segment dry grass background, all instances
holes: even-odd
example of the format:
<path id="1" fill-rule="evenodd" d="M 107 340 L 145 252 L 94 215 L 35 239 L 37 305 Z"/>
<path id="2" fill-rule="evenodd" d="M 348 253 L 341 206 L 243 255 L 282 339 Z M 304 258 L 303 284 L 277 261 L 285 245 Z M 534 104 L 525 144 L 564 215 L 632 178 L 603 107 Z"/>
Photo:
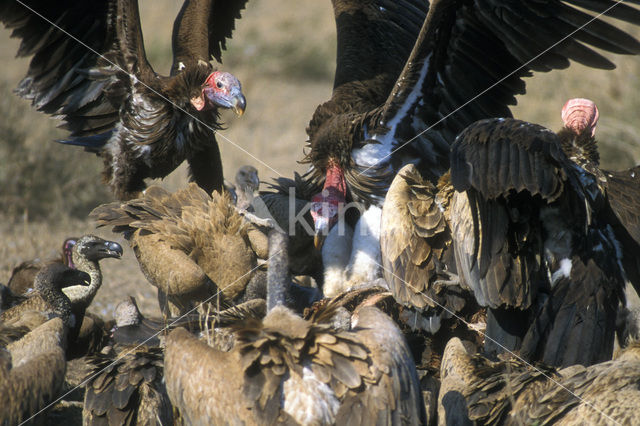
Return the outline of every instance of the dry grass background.
<path id="1" fill-rule="evenodd" d="M 124 244 L 126 256 L 120 261 L 108 259 L 103 262 L 104 284 L 94 303 L 93 310 L 110 317 L 114 304 L 129 294 L 136 296 L 147 315 L 158 315 L 154 288 L 146 282 L 128 245 L 107 229 L 97 229 L 85 216 L 95 205 L 111 201 L 112 197 L 100 183 L 101 160 L 77 148 L 58 145 L 51 141 L 65 136 L 53 120 L 32 110 L 28 104 L 11 93 L 26 71 L 28 60 L 14 58 L 18 43 L 9 37 L 9 31 L 0 28 L 0 94 L 0 282 L 7 282 L 13 267 L 22 261 L 36 257 L 47 258 L 55 255 L 65 237 L 92 232 Z M 258 168 L 262 179 L 267 181 L 279 174 L 289 176 L 304 169 L 298 163 L 306 137 L 305 128 L 316 106 L 330 96 L 335 65 L 335 29 L 330 1 L 312 0 L 251 0 L 237 25 L 220 68 L 234 73 L 241 80 L 248 102 L 246 114 L 237 120 L 230 114 L 224 115 L 229 127 L 218 136 L 226 177 L 232 179 L 236 169 L 243 164 L 251 164 Z M 636 111 L 640 111 L 640 99 L 636 93 L 640 88 L 640 58 L 606 55 L 615 61 L 619 68 L 612 72 L 592 70 L 574 64 L 568 70 L 538 75 L 528 81 L 528 95 L 519 98 L 519 104 L 514 110 L 515 116 L 556 129 L 560 127 L 560 108 L 569 97 L 588 97 L 597 102 L 601 115 L 598 131 L 604 166 L 615 170 L 640 163 L 640 147 Z M 182 0 L 142 0 L 140 4 L 147 55 L 158 73 L 167 73 L 171 62 L 170 39 L 172 23 Z M 186 183 L 186 170 L 183 166 L 159 184 L 173 191 Z"/>

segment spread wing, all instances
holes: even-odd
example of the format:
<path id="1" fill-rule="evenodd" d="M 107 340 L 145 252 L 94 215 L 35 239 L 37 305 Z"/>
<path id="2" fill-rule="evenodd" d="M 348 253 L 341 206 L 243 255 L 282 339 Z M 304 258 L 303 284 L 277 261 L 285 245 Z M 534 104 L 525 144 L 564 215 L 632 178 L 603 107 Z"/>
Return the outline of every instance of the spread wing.
<path id="1" fill-rule="evenodd" d="M 640 242 L 640 199 L 637 194 L 640 187 L 640 165 L 623 171 L 609 171 L 603 170 L 603 174 L 606 178 L 606 192 L 612 214 L 610 214 L 611 222 L 616 237 L 622 246 L 622 261 L 627 277 L 636 290 L 640 293 Z"/>
<path id="2" fill-rule="evenodd" d="M 453 198 L 451 219 L 456 258 L 460 273 L 473 289 L 479 303 L 484 306 L 497 307 L 501 305 L 528 307 L 535 296 L 536 275 L 543 259 L 539 207 L 558 200 L 570 188 L 580 188 L 572 174 L 566 174 L 573 166 L 562 152 L 556 134 L 540 126 L 512 119 L 492 119 L 478 121 L 463 131 L 451 148 L 451 183 L 457 191 Z M 585 223 L 586 219 L 578 216 L 575 223 Z"/>
<path id="3" fill-rule="evenodd" d="M 610 69 L 615 67 L 610 61 L 595 51 L 593 47 L 620 54 L 640 54 L 640 43 L 628 34 L 606 22 L 597 14 L 604 12 L 605 16 L 636 24 L 640 23 L 640 11 L 632 6 L 607 0 L 599 1 L 572 0 L 561 2 L 556 0 L 530 1 L 486 0 L 446 1 L 433 2 L 412 53 L 396 85 L 380 111 L 372 115 L 368 123 L 370 138 L 387 147 L 384 155 L 410 141 L 411 155 L 421 158 L 436 175 L 445 171 L 448 147 L 459 132 L 474 121 L 485 118 L 510 116 L 509 105 L 515 105 L 515 95 L 525 93 L 524 77 L 535 71 L 545 72 L 568 67 L 572 60 L 594 68 Z M 390 158 L 382 156 L 377 160 L 389 162 Z"/>
<path id="4" fill-rule="evenodd" d="M 640 242 L 640 199 L 636 197 L 638 189 L 640 186 L 640 165 L 623 171 L 603 171 L 607 179 L 607 185 L 606 190 L 609 201 L 614 213 L 618 219 L 638 245 Z"/>
<path id="5" fill-rule="evenodd" d="M 248 0 L 185 0 L 183 5 L 174 23 L 172 42 L 174 57 L 174 62 L 172 68 L 172 75 L 178 71 L 181 63 L 185 64 L 192 61 L 200 61 L 209 62 L 213 56 L 218 62 L 222 62 L 221 56 L 222 50 L 226 49 L 226 40 L 230 38 L 235 27 L 235 20 L 240 18 L 240 13 Z"/>
<path id="6" fill-rule="evenodd" d="M 32 57 L 27 73 L 16 90 L 21 97 L 31 100 L 34 107 L 43 112 L 61 117 L 64 122 L 61 127 L 68 129 L 74 138 L 98 134 L 111 129 L 121 120 L 119 113 L 121 106 L 137 81 L 150 81 L 155 74 L 147 61 L 144 49 L 136 1 L 119 1 L 113 0 L 95 3 L 72 0 L 51 3 L 45 1 L 31 0 L 23 4 L 8 1 L 2 8 L 1 19 L 5 26 L 13 29 L 12 36 L 22 39 L 17 56 Z"/>

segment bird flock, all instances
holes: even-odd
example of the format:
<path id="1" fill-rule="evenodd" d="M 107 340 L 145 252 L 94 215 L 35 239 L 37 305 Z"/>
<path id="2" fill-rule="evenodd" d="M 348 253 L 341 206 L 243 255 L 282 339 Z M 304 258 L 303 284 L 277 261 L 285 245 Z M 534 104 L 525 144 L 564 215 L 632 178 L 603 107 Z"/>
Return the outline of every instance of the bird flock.
<path id="1" fill-rule="evenodd" d="M 16 92 L 38 110 L 58 118 L 70 136 L 62 144 L 80 146 L 104 159 L 103 181 L 113 191 L 115 201 L 94 207 L 89 218 L 126 239 L 147 281 L 156 288 L 162 318 L 143 317 L 134 298 L 124 296 L 109 319 L 88 311 L 103 282 L 101 268 L 115 267 L 124 250 L 120 244 L 89 234 L 64 240 L 59 258 L 17 264 L 7 285 L 0 284 L 0 425 L 29 424 L 138 425 L 298 424 L 303 425 L 640 424 L 640 318 L 627 299 L 640 291 L 640 168 L 610 171 L 600 167 L 596 135 L 600 112 L 585 90 L 557 108 L 564 125 L 557 132 L 512 116 L 509 107 L 526 90 L 524 76 L 568 67 L 572 61 L 604 70 L 615 68 L 605 53 L 640 55 L 640 42 L 622 29 L 621 23 L 640 25 L 640 3 L 605 0 L 332 0 L 337 32 L 337 62 L 332 97 L 317 107 L 307 127 L 308 140 L 291 160 L 309 164 L 306 174 L 278 178 L 261 190 L 257 170 L 249 164 L 238 170 L 233 183 L 225 180 L 215 133 L 225 130 L 219 114 L 226 108 L 242 116 L 247 104 L 239 78 L 215 68 L 246 6 L 247 0 L 185 0 L 172 29 L 173 64 L 168 77 L 156 73 L 146 59 L 137 0 L 68 1 L 0 0 L 0 20 L 21 42 L 17 55 L 30 58 L 28 69 Z M 165 177 L 186 159 L 191 181 L 173 193 L 144 180 Z"/>

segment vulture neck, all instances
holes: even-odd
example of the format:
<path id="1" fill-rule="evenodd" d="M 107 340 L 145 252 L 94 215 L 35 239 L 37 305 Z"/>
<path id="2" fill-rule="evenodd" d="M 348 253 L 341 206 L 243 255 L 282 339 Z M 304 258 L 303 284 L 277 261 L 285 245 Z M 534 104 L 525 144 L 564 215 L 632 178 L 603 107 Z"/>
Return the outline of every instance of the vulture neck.
<path id="1" fill-rule="evenodd" d="M 558 134 L 561 144 L 562 149 L 567 156 L 574 162 L 590 171 L 593 171 L 591 169 L 598 166 L 600 160 L 596 142 L 594 137 L 588 132 L 584 132 L 577 134 L 573 131 L 565 127 Z"/>
<path id="2" fill-rule="evenodd" d="M 44 301 L 51 310 L 54 313 L 62 319 L 65 325 L 72 327 L 75 325 L 71 324 L 72 308 L 71 301 L 60 289 L 56 287 L 54 283 L 46 279 L 42 279 L 36 282 L 35 287 Z"/>
<path id="3" fill-rule="evenodd" d="M 323 189 L 324 190 L 331 188 L 336 189 L 346 200 L 346 183 L 343 170 L 336 162 L 330 161 L 329 165 L 327 168 L 325 182 Z"/>
<path id="4" fill-rule="evenodd" d="M 76 269 L 87 273 L 90 277 L 90 286 L 85 286 L 79 285 L 67 287 L 62 290 L 71 302 L 74 310 L 85 310 L 91 303 L 102 284 L 102 276 L 98 261 L 92 261 L 78 254 L 74 250 L 72 257 Z"/>
<path id="5" fill-rule="evenodd" d="M 291 280 L 289 273 L 288 248 L 288 235 L 273 228 L 269 233 L 268 239 L 269 245 L 269 255 L 267 275 L 267 312 L 269 312 L 274 308 L 279 305 L 285 306 L 285 301 L 289 293 Z"/>

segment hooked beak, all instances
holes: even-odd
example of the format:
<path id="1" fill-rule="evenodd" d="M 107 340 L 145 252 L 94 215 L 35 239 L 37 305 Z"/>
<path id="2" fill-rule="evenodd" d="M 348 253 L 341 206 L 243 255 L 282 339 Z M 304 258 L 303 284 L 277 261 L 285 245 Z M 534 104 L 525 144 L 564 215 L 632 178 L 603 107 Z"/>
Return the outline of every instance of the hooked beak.
<path id="1" fill-rule="evenodd" d="M 121 245 L 115 242 L 111 241 L 106 241 L 104 245 L 103 253 L 104 253 L 103 257 L 107 258 L 105 257 L 119 258 L 122 256 L 123 252 Z"/>
<path id="2" fill-rule="evenodd" d="M 231 102 L 233 110 L 239 118 L 243 115 L 246 108 L 246 100 L 243 94 L 242 93 L 238 93 L 237 95 L 233 97 Z"/>

